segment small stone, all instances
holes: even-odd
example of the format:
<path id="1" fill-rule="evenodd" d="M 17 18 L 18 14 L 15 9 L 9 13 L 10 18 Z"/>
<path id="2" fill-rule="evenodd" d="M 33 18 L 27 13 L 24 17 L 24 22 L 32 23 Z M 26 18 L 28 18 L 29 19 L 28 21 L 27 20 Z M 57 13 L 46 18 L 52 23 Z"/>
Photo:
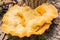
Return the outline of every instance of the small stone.
<path id="1" fill-rule="evenodd" d="M 56 37 L 56 34 L 54 34 L 53 37 Z"/>
<path id="2" fill-rule="evenodd" d="M 60 36 L 56 36 L 56 38 L 60 38 Z"/>
<path id="3" fill-rule="evenodd" d="M 2 40 L 5 34 L 3 32 L 0 36 L 0 40 Z"/>
<path id="4" fill-rule="evenodd" d="M 59 40 L 57 38 L 53 38 L 50 40 Z"/>
<path id="5" fill-rule="evenodd" d="M 2 31 L 0 31 L 0 34 L 2 34 Z"/>
<path id="6" fill-rule="evenodd" d="M 60 35 L 60 31 L 59 30 L 58 35 Z"/>

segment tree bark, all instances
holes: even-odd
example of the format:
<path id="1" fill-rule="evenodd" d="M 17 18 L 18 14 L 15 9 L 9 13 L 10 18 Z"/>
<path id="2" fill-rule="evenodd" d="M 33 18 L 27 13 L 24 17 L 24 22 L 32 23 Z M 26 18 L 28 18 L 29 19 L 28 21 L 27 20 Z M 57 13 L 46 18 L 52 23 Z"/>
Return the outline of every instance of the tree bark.
<path id="1" fill-rule="evenodd" d="M 47 2 L 47 0 L 25 0 L 26 5 L 27 5 L 34 9 L 35 8 L 43 3 Z"/>

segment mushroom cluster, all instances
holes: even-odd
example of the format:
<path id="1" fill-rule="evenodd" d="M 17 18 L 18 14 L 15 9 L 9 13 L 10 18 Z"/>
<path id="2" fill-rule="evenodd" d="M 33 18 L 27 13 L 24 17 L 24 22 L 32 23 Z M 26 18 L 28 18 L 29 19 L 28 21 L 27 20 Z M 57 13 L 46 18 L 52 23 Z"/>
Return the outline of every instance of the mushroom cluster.
<path id="1" fill-rule="evenodd" d="M 37 35 L 41 35 L 42 34 L 48 29 L 49 29 L 50 25 L 51 25 L 51 21 L 58 16 L 58 12 L 56 8 L 51 4 L 47 3 L 43 3 L 43 4 L 34 9 L 32 9 L 28 6 L 21 6 L 17 5 L 17 4 L 13 6 L 10 8 L 9 9 L 4 15 L 2 21 L 3 22 L 2 25 L 2 32 L 6 33 L 7 34 L 11 34 L 13 36 L 17 36 L 21 38 L 25 36 L 29 37 L 30 36 L 33 34 Z"/>

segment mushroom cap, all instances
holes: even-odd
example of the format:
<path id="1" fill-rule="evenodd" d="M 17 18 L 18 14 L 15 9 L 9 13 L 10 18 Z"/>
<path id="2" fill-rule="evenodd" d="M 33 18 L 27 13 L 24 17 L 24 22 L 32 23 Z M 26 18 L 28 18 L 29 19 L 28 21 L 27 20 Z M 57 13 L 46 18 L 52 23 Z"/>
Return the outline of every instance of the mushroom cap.
<path id="1" fill-rule="evenodd" d="M 58 12 L 56 8 L 51 4 L 47 3 L 43 3 L 43 4 L 34 9 L 32 9 L 28 6 L 21 6 L 17 5 L 17 4 L 13 6 L 10 8 L 9 9 L 4 15 L 2 21 L 3 22 L 2 25 L 2 32 L 6 33 L 7 34 L 11 34 L 13 36 L 17 36 L 21 38 L 25 36 L 29 37 L 30 36 L 33 34 L 38 35 L 42 35 L 48 28 L 49 30 L 50 24 L 51 26 L 51 21 L 58 16 Z"/>

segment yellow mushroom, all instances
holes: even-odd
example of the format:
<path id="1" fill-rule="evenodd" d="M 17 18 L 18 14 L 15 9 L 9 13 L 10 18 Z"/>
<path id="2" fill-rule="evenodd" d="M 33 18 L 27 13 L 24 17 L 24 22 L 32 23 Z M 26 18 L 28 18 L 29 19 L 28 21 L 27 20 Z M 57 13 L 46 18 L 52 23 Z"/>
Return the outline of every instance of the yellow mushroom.
<path id="1" fill-rule="evenodd" d="M 2 25 L 2 32 L 6 33 L 7 34 L 11 34 L 13 36 L 17 36 L 21 38 L 25 36 L 29 37 L 30 36 L 33 34 L 37 35 L 41 35 L 48 29 L 49 29 L 51 21 L 58 16 L 58 13 L 56 8 L 51 4 L 47 3 L 43 3 L 42 5 L 37 7 L 36 9 L 32 9 L 28 6 L 21 6 L 15 5 L 10 8 L 9 9 L 4 15 L 2 21 L 3 22 Z"/>

